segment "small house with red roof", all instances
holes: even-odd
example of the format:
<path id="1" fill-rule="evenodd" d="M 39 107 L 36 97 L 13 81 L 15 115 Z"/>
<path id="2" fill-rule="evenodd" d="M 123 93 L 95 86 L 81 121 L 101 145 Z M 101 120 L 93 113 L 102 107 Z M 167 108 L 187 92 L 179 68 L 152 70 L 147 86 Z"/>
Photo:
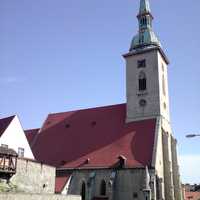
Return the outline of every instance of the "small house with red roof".
<path id="1" fill-rule="evenodd" d="M 0 146 L 7 148 L 12 149 L 16 152 L 17 152 L 19 157 L 25 157 L 30 159 L 34 159 L 34 157 L 31 149 L 23 129 L 20 122 L 19 118 L 15 115 L 16 116 L 12 116 L 0 119 Z"/>
<path id="2" fill-rule="evenodd" d="M 182 200 L 182 196 L 176 147 L 177 142 L 173 135 L 170 120 L 168 85 L 168 73 L 167 75 L 169 61 L 162 48 L 161 44 L 153 30 L 152 25 L 153 18 L 148 0 L 140 0 L 140 8 L 137 16 L 139 23 L 139 30 L 136 36 L 134 36 L 128 53 L 123 55 L 126 62 L 126 103 L 122 104 L 66 112 L 49 114 L 40 129 L 35 129 L 27 131 L 27 137 L 35 158 L 39 161 L 56 167 L 56 184 L 55 189 L 56 193 L 81 195 L 83 200 L 120 200 L 124 199 L 129 200 Z"/>
<path id="3" fill-rule="evenodd" d="M 186 191 L 185 194 L 185 200 L 200 200 L 200 192 L 198 191 Z"/>

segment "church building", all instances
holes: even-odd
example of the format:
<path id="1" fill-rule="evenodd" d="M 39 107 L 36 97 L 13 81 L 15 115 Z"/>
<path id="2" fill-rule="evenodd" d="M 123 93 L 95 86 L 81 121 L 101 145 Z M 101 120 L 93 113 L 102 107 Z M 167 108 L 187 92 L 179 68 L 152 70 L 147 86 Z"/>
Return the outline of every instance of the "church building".
<path id="1" fill-rule="evenodd" d="M 129 51 L 122 56 L 126 62 L 126 103 L 122 104 L 60 113 L 49 114 L 42 126 L 39 130 L 29 131 L 29 141 L 34 155 L 37 160 L 46 164 L 52 165 L 57 168 L 56 177 L 56 193 L 81 195 L 83 200 L 182 200 L 182 196 L 176 146 L 177 142 L 173 135 L 170 120 L 168 85 L 168 67 L 169 61 L 163 50 L 160 42 L 153 30 L 152 25 L 153 18 L 148 0 L 140 0 L 140 8 L 137 16 L 139 24 L 139 31 L 132 41 Z"/>

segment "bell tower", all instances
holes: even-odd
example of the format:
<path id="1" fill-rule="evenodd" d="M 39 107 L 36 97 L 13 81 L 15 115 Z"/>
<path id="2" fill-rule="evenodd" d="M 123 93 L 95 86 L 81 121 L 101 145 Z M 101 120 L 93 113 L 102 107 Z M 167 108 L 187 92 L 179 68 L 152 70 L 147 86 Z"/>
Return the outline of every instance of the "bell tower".
<path id="1" fill-rule="evenodd" d="M 160 116 L 164 118 L 168 121 L 170 120 L 169 111 L 169 106 L 167 70 L 169 62 L 166 56 L 163 51 L 159 40 L 155 34 L 152 27 L 153 16 L 152 16 L 150 8 L 149 0 L 140 0 L 140 6 L 139 13 L 137 16 L 139 25 L 139 29 L 137 35 L 133 37 L 129 52 L 122 56 L 126 59 L 126 85 L 127 107 L 127 114 L 126 121 L 128 122 Z"/>

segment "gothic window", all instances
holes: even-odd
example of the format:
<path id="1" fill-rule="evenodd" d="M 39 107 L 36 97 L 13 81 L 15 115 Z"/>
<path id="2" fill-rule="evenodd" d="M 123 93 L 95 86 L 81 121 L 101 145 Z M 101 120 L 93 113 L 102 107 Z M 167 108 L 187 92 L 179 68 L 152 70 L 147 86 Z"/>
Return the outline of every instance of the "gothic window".
<path id="1" fill-rule="evenodd" d="M 148 24 L 147 23 L 147 19 L 145 17 L 144 19 L 144 25 Z"/>
<path id="2" fill-rule="evenodd" d="M 105 180 L 103 180 L 101 181 L 100 190 L 100 195 L 105 196 L 106 194 L 106 184 Z"/>
<path id="3" fill-rule="evenodd" d="M 142 33 L 141 38 L 141 43 L 144 43 L 144 35 Z"/>
<path id="4" fill-rule="evenodd" d="M 143 91 L 146 90 L 146 76 L 144 72 L 141 72 L 139 75 L 139 91 Z"/>
<path id="5" fill-rule="evenodd" d="M 159 179 L 156 175 L 156 193 L 157 199 L 160 199 L 160 186 Z"/>
<path id="6" fill-rule="evenodd" d="M 165 101 L 163 105 L 164 109 L 168 108 L 167 107 Z"/>
<path id="7" fill-rule="evenodd" d="M 140 26 L 143 26 L 147 24 L 147 19 L 148 18 L 144 17 L 140 19 Z"/>
<path id="8" fill-rule="evenodd" d="M 86 186 L 85 182 L 82 182 L 81 189 L 81 199 L 84 200 L 85 200 L 86 196 Z"/>
<path id="9" fill-rule="evenodd" d="M 148 18 L 147 23 L 149 26 L 150 24 L 150 18 Z"/>
<path id="10" fill-rule="evenodd" d="M 140 25 L 142 26 L 142 18 L 140 21 Z"/>
<path id="11" fill-rule="evenodd" d="M 140 34 L 139 41 L 140 44 L 143 44 L 144 42 L 144 35 L 142 34 Z"/>
<path id="12" fill-rule="evenodd" d="M 162 80 L 162 84 L 163 90 L 163 94 L 166 95 L 165 81 L 165 78 L 163 73 Z"/>
<path id="13" fill-rule="evenodd" d="M 162 70 L 164 73 L 164 65 L 162 63 Z"/>

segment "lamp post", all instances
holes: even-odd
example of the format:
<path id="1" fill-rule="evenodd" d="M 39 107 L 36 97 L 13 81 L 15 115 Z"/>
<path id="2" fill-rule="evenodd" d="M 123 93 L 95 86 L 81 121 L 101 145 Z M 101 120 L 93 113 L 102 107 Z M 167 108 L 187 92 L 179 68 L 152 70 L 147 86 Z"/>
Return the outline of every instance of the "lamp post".
<path id="1" fill-rule="evenodd" d="M 190 134 L 186 135 L 186 138 L 189 138 L 200 137 L 200 134 Z"/>

